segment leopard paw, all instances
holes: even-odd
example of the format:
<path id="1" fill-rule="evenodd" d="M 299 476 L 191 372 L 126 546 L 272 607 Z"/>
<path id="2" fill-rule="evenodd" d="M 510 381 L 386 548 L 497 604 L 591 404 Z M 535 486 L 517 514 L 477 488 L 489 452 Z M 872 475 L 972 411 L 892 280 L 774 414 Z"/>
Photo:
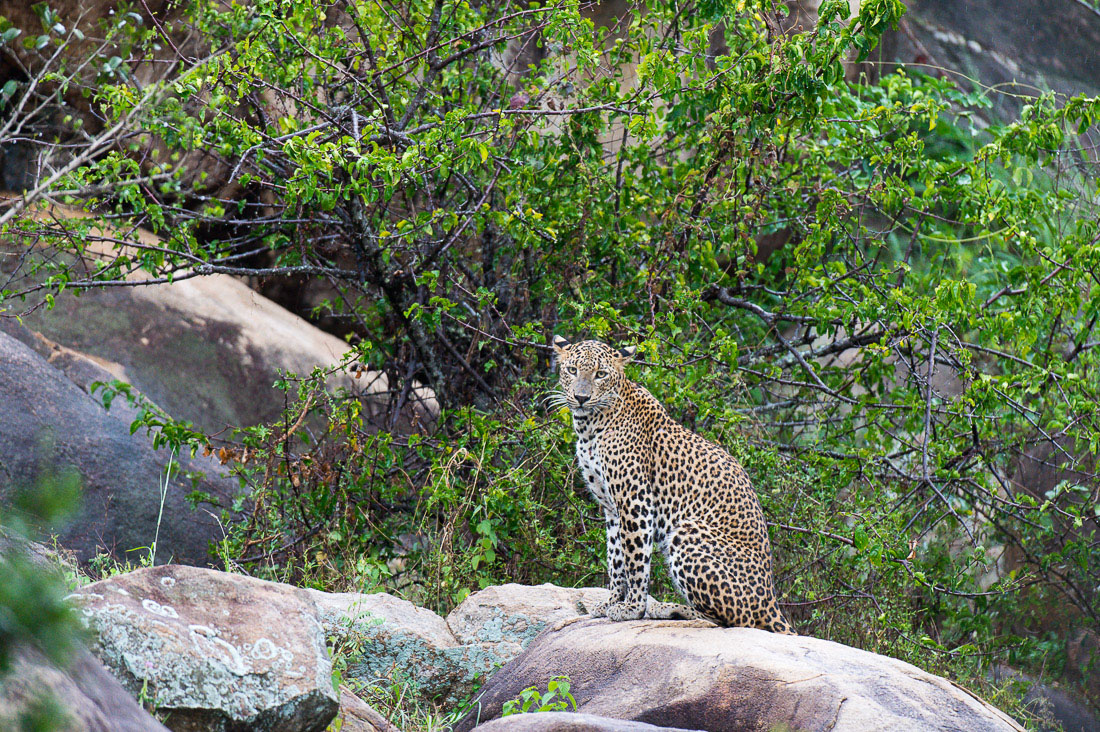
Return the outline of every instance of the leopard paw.
<path id="1" fill-rule="evenodd" d="M 607 600 L 602 602 L 598 603 L 587 610 L 588 615 L 595 618 L 606 617 L 608 607 L 612 604 L 610 600 Z M 583 603 L 578 603 L 579 607 L 584 608 Z"/>
<path id="2" fill-rule="evenodd" d="M 622 621 L 642 619 L 645 615 L 646 607 L 645 603 L 635 603 L 619 602 L 610 604 L 604 609 L 604 613 L 607 618 L 613 621 Z"/>

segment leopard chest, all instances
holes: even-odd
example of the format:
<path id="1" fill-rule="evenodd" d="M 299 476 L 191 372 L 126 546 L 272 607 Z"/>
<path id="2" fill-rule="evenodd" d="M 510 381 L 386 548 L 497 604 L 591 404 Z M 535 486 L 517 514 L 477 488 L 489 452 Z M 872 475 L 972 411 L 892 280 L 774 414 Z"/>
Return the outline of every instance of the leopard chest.
<path id="1" fill-rule="evenodd" d="M 591 494 L 606 512 L 617 513 L 617 509 L 608 489 L 608 474 L 606 462 L 600 450 L 600 433 L 591 429 L 580 429 L 577 433 L 577 457 L 582 479 Z"/>

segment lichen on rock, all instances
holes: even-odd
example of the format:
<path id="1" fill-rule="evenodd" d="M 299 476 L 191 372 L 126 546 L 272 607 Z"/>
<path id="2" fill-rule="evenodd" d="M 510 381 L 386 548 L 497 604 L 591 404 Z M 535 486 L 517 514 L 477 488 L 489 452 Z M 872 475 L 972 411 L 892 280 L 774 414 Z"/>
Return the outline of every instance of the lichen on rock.
<path id="1" fill-rule="evenodd" d="M 134 695 L 150 699 L 159 711 L 167 713 L 167 725 L 173 730 L 323 730 L 335 714 L 339 704 L 331 680 L 331 664 L 315 605 L 306 591 L 289 586 L 216 571 L 170 565 L 145 569 L 99 581 L 74 594 L 86 624 L 95 632 L 93 651 Z"/>

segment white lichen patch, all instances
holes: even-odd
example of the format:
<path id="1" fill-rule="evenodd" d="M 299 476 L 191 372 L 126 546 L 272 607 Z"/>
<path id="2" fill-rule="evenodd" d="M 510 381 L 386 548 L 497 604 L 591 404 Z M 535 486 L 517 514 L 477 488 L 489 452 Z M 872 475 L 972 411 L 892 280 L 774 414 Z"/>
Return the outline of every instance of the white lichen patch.
<path id="1" fill-rule="evenodd" d="M 179 617 L 176 611 L 170 606 L 160 604 L 150 599 L 144 599 L 141 606 L 148 612 L 165 617 L 175 618 Z"/>
<path id="2" fill-rule="evenodd" d="M 279 650 L 268 638 L 261 638 L 254 644 L 245 644 L 244 650 L 256 659 L 267 660 L 274 658 Z"/>

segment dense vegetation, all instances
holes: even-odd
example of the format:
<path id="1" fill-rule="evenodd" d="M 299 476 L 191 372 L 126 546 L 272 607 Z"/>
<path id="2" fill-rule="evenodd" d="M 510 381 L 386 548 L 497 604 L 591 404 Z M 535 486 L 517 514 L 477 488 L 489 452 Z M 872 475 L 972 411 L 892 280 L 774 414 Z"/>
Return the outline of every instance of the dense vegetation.
<path id="1" fill-rule="evenodd" d="M 552 382 L 546 344 L 552 333 L 639 345 L 644 360 L 629 372 L 686 424 L 728 447 L 748 467 L 773 526 L 779 594 L 799 630 L 903 658 L 974 683 L 997 661 L 1056 675 L 1064 664 L 1065 628 L 1099 630 L 1096 481 L 1100 233 L 1095 152 L 1100 99 L 1027 98 L 1018 119 L 1004 122 L 986 114 L 993 89 L 863 61 L 905 9 L 898 0 L 866 0 L 854 18 L 842 0 L 822 2 L 814 28 L 789 28 L 784 6 L 770 2 L 653 2 L 611 27 L 593 22 L 596 9 L 577 2 L 265 0 L 236 4 L 197 0 L 153 25 L 120 10 L 93 40 L 42 8 L 42 36 L 3 33 L 4 42 L 35 48 L 40 62 L 25 81 L 3 87 L 3 138 L 32 137 L 44 111 L 79 98 L 56 145 L 55 171 L 23 199 L 0 207 L 2 231 L 39 253 L 2 287 L 0 302 L 17 312 L 67 289 L 121 285 L 139 268 L 164 282 L 216 272 L 252 277 L 263 288 L 284 279 L 315 294 L 311 316 L 352 343 L 358 363 L 389 376 L 388 414 L 369 422 L 359 402 L 321 390 L 324 373 L 286 380 L 292 404 L 284 421 L 214 441 L 149 410 L 145 421 L 181 447 L 221 450 L 249 489 L 223 558 L 245 571 L 333 589 L 386 587 L 443 611 L 480 586 L 506 581 L 601 584 L 603 525 L 573 475 L 568 414 L 541 407 Z M 87 218 L 61 224 L 33 213 L 47 198 L 79 207 Z M 412 418 L 421 387 L 430 387 L 442 408 L 437 420 Z M 157 244 L 136 238 L 136 226 L 158 234 Z"/>

